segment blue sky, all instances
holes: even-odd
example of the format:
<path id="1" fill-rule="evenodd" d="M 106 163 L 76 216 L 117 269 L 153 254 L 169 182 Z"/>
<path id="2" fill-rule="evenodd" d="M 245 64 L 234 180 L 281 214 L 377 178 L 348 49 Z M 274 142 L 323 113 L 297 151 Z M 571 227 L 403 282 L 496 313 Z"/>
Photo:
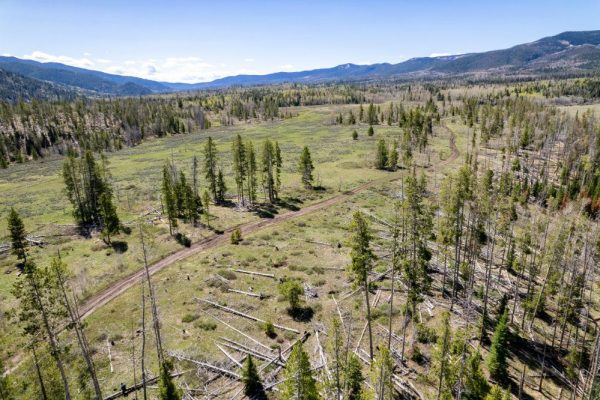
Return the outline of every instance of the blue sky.
<path id="1" fill-rule="evenodd" d="M 56 61 L 81 67 L 166 81 L 197 82 L 234 74 L 300 70 L 354 63 L 399 62 L 412 57 L 491 50 L 531 41 L 568 30 L 600 30 L 600 1 L 526 1 L 433 1 L 385 1 L 375 0 L 352 1 L 240 1 L 216 0 L 210 1 L 68 0 L 0 0 L 0 54 L 45 61 Z"/>

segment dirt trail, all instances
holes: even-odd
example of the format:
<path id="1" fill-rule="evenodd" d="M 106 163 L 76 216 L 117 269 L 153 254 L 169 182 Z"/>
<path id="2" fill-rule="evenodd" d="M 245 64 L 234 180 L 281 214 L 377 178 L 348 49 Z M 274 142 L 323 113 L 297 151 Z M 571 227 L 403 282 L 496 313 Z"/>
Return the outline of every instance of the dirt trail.
<path id="1" fill-rule="evenodd" d="M 349 198 L 374 186 L 400 179 L 401 173 L 393 173 L 386 177 L 369 182 L 350 190 L 305 207 L 297 211 L 290 211 L 277 215 L 273 218 L 250 222 L 227 229 L 221 234 L 204 239 L 193 244 L 190 248 L 186 248 L 171 254 L 149 266 L 149 271 L 152 275 L 177 262 L 204 251 L 229 242 L 231 232 L 238 227 L 244 236 L 254 233 L 262 229 L 280 224 L 293 218 L 304 216 L 340 203 Z M 108 288 L 91 297 L 80 309 L 82 318 L 87 317 L 99 308 L 117 297 L 136 284 L 142 281 L 146 271 L 142 269 L 117 282 Z M 455 144 L 451 142 L 451 156 L 435 165 L 430 169 L 438 169 L 452 162 L 459 156 L 459 152 Z"/>

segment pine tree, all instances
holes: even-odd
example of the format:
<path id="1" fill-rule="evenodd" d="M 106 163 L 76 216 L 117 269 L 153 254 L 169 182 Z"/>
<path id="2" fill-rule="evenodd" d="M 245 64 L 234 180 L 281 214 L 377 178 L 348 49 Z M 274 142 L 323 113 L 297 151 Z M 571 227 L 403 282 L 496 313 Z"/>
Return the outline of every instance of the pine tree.
<path id="1" fill-rule="evenodd" d="M 100 203 L 100 197 L 104 194 L 110 197 L 112 203 L 112 193 L 107 179 L 111 176 L 106 167 L 106 163 L 102 164 L 97 163 L 91 151 L 86 151 L 81 159 L 77 159 L 72 153 L 68 156 L 63 165 L 63 177 L 66 189 L 67 195 L 74 208 L 73 213 L 77 223 L 86 227 L 97 227 L 102 228 L 102 219 Z"/>
<path id="2" fill-rule="evenodd" d="M 58 328 L 63 322 L 66 316 L 66 312 L 60 301 L 60 293 L 54 278 L 47 269 L 39 269 L 32 261 L 28 260 L 24 268 L 24 279 L 16 281 L 12 293 L 20 301 L 19 319 L 23 325 L 24 333 L 35 338 L 43 335 L 49 346 L 52 357 L 59 371 L 66 400 L 71 399 L 69 384 L 63 359 L 64 350 L 60 345 L 58 339 Z"/>
<path id="3" fill-rule="evenodd" d="M 398 148 L 398 144 L 396 140 L 394 140 L 393 144 L 389 153 L 388 166 L 388 168 L 392 170 L 396 170 L 397 169 L 398 159 L 399 156 L 397 148 Z"/>
<path id="4" fill-rule="evenodd" d="M 218 187 L 217 182 L 218 182 L 217 159 L 217 150 L 212 137 L 209 136 L 204 149 L 204 163 L 205 177 L 209 185 L 209 189 L 213 197 L 214 202 L 219 203 L 220 201 L 218 197 Z"/>
<path id="5" fill-rule="evenodd" d="M 116 209 L 112 202 L 112 197 L 109 192 L 105 192 L 100 195 L 99 201 L 100 215 L 102 224 L 101 233 L 104 242 L 109 245 L 111 244 L 111 237 L 119 232 L 121 227 L 119 218 L 117 214 Z"/>
<path id="6" fill-rule="evenodd" d="M 254 204 L 256 200 L 256 195 L 257 179 L 256 175 L 257 169 L 256 155 L 255 154 L 254 145 L 251 141 L 245 143 L 246 150 L 245 150 L 247 166 L 246 164 L 247 182 L 247 193 L 250 204 Z"/>
<path id="7" fill-rule="evenodd" d="M 255 364 L 254 363 L 251 355 L 248 355 L 245 362 L 243 371 L 242 375 L 242 379 L 244 386 L 244 393 L 249 399 L 254 400 L 266 400 L 267 398 Z"/>
<path id="8" fill-rule="evenodd" d="M 269 202 L 272 203 L 276 200 L 275 177 L 274 178 L 275 170 L 274 172 L 275 164 L 275 152 L 273 144 L 268 138 L 263 144 L 261 163 L 262 181 L 265 192 Z"/>
<path id="9" fill-rule="evenodd" d="M 163 167 L 162 194 L 162 199 L 165 212 L 169 223 L 169 227 L 170 235 L 173 235 L 173 228 L 177 227 L 177 219 L 176 200 L 173 185 L 172 179 L 172 175 L 170 169 L 170 164 L 166 163 Z"/>
<path id="10" fill-rule="evenodd" d="M 508 324 L 508 310 L 505 310 L 501 316 L 496 326 L 492 340 L 492 342 L 487 360 L 487 364 L 491 377 L 498 382 L 504 382 L 508 376 L 508 364 L 507 364 L 509 331 Z"/>
<path id="11" fill-rule="evenodd" d="M 313 175 L 312 175 L 314 168 L 311 158 L 310 152 L 307 146 L 305 146 L 302 151 L 299 162 L 299 170 L 301 177 L 302 182 L 307 189 L 312 187 L 313 179 Z"/>
<path id="12" fill-rule="evenodd" d="M 353 140 L 357 140 L 358 138 L 358 133 L 355 129 L 352 133 L 352 138 Z"/>
<path id="13" fill-rule="evenodd" d="M 308 356 L 304 350 L 300 341 L 295 344 L 286 365 L 284 372 L 284 381 L 281 386 L 281 400 L 319 400 L 320 396 L 317 390 L 316 382 L 312 374 L 311 368 Z"/>
<path id="14" fill-rule="evenodd" d="M 362 373 L 362 366 L 360 361 L 357 356 L 353 353 L 351 353 L 348 358 L 348 362 L 345 371 L 344 378 L 345 380 L 346 396 L 345 398 L 349 400 L 359 400 L 363 399 L 363 389 L 364 377 Z"/>
<path id="15" fill-rule="evenodd" d="M 380 346 L 379 351 L 372 364 L 371 365 L 371 380 L 373 387 L 373 397 L 377 399 L 386 400 L 395 400 L 395 392 L 393 380 L 394 361 L 391 357 L 389 349 L 385 346 Z"/>
<path id="16" fill-rule="evenodd" d="M 372 125 L 370 125 L 368 129 L 367 135 L 370 137 L 374 136 L 374 129 Z"/>
<path id="17" fill-rule="evenodd" d="M 223 173 L 221 169 L 219 169 L 217 177 L 217 184 L 216 195 L 217 203 L 224 203 L 227 189 L 224 179 Z"/>
<path id="18" fill-rule="evenodd" d="M 357 211 L 353 216 L 353 220 L 350 226 L 350 231 L 352 235 L 349 242 L 351 249 L 350 255 L 352 260 L 349 267 L 349 271 L 356 286 L 362 285 L 365 295 L 365 304 L 367 311 L 367 322 L 369 337 L 369 353 L 371 360 L 373 357 L 373 349 L 371 323 L 371 317 L 369 296 L 368 283 L 368 276 L 371 270 L 375 256 L 370 247 L 370 243 L 372 236 L 366 220 L 361 212 Z"/>
<path id="19" fill-rule="evenodd" d="M 378 142 L 376 157 L 375 163 L 375 167 L 382 170 L 387 168 L 388 162 L 388 152 L 386 144 L 384 139 L 380 139 Z"/>
<path id="20" fill-rule="evenodd" d="M 275 163 L 275 191 L 274 189 L 275 199 L 279 198 L 277 197 L 281 189 L 281 174 L 282 162 L 281 151 L 277 140 L 274 143 L 275 160 L 274 165 Z"/>
<path id="21" fill-rule="evenodd" d="M 233 163 L 234 177 L 236 184 L 237 189 L 238 201 L 241 205 L 245 203 L 244 190 L 244 184 L 247 178 L 247 170 L 246 149 L 242 140 L 241 136 L 238 134 L 232 145 Z"/>
<path id="22" fill-rule="evenodd" d="M 413 169 L 411 174 L 407 177 L 404 189 L 404 197 L 403 206 L 405 209 L 407 220 L 406 238 L 408 250 L 406 255 L 406 259 L 404 273 L 408 287 L 407 304 L 411 306 L 412 315 L 415 316 L 418 303 L 422 300 L 422 296 L 429 288 L 431 280 L 428 274 L 428 265 L 431 255 L 428 245 L 428 239 L 431 235 L 432 225 L 432 214 L 424 203 L 424 196 L 426 183 L 423 179 L 420 183 L 417 179 L 415 170 Z"/>
<path id="23" fill-rule="evenodd" d="M 464 375 L 464 381 L 465 389 L 463 393 L 466 399 L 473 400 L 478 400 L 483 399 L 488 392 L 490 388 L 486 378 L 481 367 L 481 356 L 478 350 L 472 353 L 467 361 L 467 364 Z"/>
<path id="24" fill-rule="evenodd" d="M 174 381 L 172 376 L 173 366 L 172 362 L 169 360 L 164 360 L 162 364 L 161 369 L 158 388 L 159 400 L 180 400 L 182 396 L 181 389 L 177 388 Z"/>
<path id="25" fill-rule="evenodd" d="M 444 312 L 442 318 L 443 324 L 442 333 L 438 338 L 438 340 L 432 352 L 432 364 L 431 371 L 433 379 L 437 380 L 438 391 L 437 398 L 438 400 L 442 398 L 447 399 L 452 398 L 452 374 L 450 362 L 450 349 L 452 338 L 452 333 L 449 320 L 450 316 L 448 312 Z"/>
<path id="26" fill-rule="evenodd" d="M 205 215 L 206 223 L 207 226 L 210 230 L 210 214 L 209 210 L 210 204 L 210 196 L 207 190 L 205 190 L 202 197 L 203 209 Z"/>
<path id="27" fill-rule="evenodd" d="M 26 239 L 26 233 L 24 225 L 22 220 L 19 215 L 14 208 L 11 208 L 8 218 L 8 229 L 10 233 L 12 249 L 13 254 L 15 254 L 19 260 L 23 260 L 25 264 L 27 261 L 27 251 L 26 251 L 28 243 Z"/>

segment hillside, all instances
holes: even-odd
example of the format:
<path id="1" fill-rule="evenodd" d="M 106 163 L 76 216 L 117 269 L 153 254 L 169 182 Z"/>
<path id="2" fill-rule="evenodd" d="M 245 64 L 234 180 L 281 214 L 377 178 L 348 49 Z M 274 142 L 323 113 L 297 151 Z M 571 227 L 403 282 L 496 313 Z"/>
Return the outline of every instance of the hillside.
<path id="1" fill-rule="evenodd" d="M 71 100 L 78 96 L 77 91 L 69 89 L 63 86 L 41 81 L 6 71 L 0 69 L 0 99 L 14 103 L 20 100 L 28 101 L 33 99 L 54 101 L 59 100 Z"/>
<path id="2" fill-rule="evenodd" d="M 570 76 L 585 75 L 600 69 L 600 30 L 563 33 L 506 49 L 485 52 L 436 57 L 418 57 L 396 64 L 383 63 L 369 65 L 343 64 L 335 67 L 293 72 L 280 72 L 263 75 L 241 75 L 226 77 L 209 82 L 192 84 L 159 82 L 135 77 L 116 75 L 74 67 L 57 63 L 43 63 L 11 57 L 0 57 L 0 68 L 30 78 L 87 90 L 102 95 L 129 96 L 235 86 L 269 85 L 285 83 L 314 84 L 332 82 L 391 80 L 442 79 L 461 77 L 474 78 L 506 78 L 528 76 Z M 4 93 L 2 99 L 15 98 L 15 93 Z"/>

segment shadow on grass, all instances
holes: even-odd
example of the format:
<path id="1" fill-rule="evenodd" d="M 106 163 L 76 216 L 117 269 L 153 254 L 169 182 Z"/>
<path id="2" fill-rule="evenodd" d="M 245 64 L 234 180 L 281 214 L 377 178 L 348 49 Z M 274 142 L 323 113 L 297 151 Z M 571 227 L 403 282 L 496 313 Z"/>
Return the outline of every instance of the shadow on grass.
<path id="1" fill-rule="evenodd" d="M 116 253 L 121 254 L 125 253 L 128 249 L 128 243 L 124 241 L 112 241 L 111 246 Z"/>
<path id="2" fill-rule="evenodd" d="M 287 309 L 288 314 L 297 322 L 310 322 L 314 314 L 314 310 L 311 307 L 307 306 L 305 307 L 301 307 L 291 308 L 291 307 Z"/>

